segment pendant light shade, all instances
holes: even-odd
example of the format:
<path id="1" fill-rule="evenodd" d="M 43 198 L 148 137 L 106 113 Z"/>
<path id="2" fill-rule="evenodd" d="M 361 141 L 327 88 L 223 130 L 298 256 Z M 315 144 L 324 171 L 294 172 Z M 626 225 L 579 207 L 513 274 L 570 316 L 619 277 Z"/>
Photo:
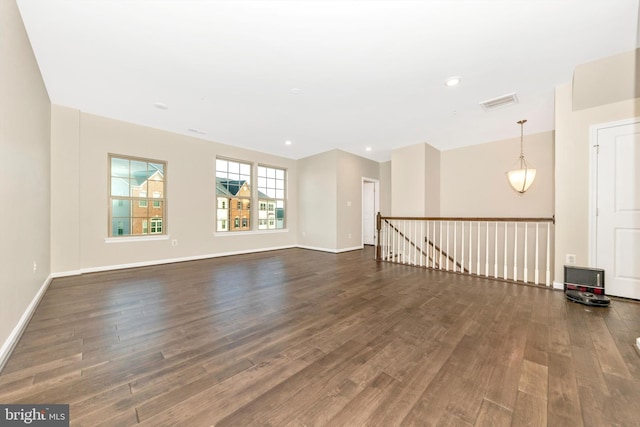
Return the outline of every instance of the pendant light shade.
<path id="1" fill-rule="evenodd" d="M 520 149 L 520 156 L 516 168 L 507 172 L 507 177 L 509 182 L 513 189 L 520 193 L 525 193 L 535 180 L 536 173 L 536 169 L 530 166 L 525 159 L 523 147 L 523 125 L 528 120 L 521 120 L 517 122 L 521 126 Z"/>

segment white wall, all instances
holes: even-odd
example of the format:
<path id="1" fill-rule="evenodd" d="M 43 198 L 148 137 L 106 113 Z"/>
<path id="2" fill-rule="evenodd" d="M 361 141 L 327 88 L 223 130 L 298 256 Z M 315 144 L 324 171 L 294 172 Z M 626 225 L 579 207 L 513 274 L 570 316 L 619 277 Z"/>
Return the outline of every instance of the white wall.
<path id="1" fill-rule="evenodd" d="M 3 226 L 0 247 L 0 346 L 0 368 L 3 363 L 17 331 L 21 318 L 41 288 L 46 282 L 50 272 L 50 199 L 49 174 L 50 102 L 21 19 L 15 1 L 0 1 L 0 90 L 0 187 L 0 199 L 3 205 L 0 215 L 0 222 Z M 33 268 L 34 261 L 38 267 L 35 272 Z"/>

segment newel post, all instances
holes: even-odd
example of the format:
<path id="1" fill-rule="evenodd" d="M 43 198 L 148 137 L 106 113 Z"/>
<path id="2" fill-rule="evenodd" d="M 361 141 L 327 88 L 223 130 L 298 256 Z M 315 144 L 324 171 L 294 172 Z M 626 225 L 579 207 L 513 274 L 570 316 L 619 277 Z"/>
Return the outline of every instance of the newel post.
<path id="1" fill-rule="evenodd" d="M 378 212 L 376 216 L 376 227 L 377 231 L 376 250 L 376 259 L 377 261 L 381 261 L 381 243 L 380 245 L 381 229 L 382 221 L 380 212 Z"/>

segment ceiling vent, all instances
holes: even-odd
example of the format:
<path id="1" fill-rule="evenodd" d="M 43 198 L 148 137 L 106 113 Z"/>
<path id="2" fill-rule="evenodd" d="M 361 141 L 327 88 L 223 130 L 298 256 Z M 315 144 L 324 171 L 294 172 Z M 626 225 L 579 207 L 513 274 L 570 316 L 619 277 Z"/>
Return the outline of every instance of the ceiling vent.
<path id="1" fill-rule="evenodd" d="M 518 103 L 518 99 L 515 93 L 512 93 L 484 101 L 479 103 L 485 111 L 490 111 Z"/>

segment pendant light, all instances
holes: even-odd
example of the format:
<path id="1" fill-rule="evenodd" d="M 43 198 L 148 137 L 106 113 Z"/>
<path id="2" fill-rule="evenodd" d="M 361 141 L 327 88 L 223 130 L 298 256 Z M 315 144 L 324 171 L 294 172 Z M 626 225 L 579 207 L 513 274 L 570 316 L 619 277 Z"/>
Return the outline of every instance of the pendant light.
<path id="1" fill-rule="evenodd" d="M 512 188 L 520 193 L 526 192 L 533 182 L 536 175 L 536 169 L 531 167 L 526 161 L 525 159 L 523 147 L 523 125 L 528 121 L 525 119 L 517 122 L 521 126 L 520 147 L 520 155 L 517 168 L 507 172 L 507 177 Z"/>

